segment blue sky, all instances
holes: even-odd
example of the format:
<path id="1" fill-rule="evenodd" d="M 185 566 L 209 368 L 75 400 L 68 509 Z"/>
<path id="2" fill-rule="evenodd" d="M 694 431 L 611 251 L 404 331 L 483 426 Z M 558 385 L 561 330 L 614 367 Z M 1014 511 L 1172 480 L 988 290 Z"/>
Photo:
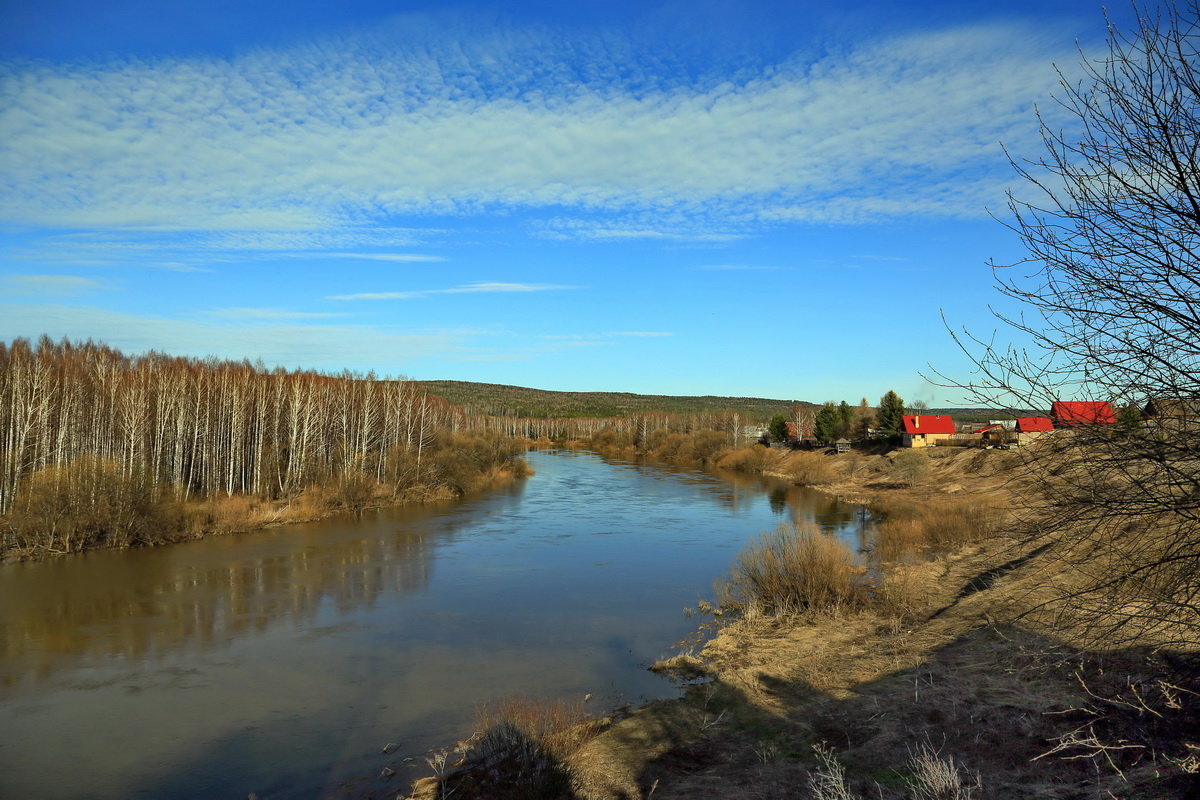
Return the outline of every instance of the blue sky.
<path id="1" fill-rule="evenodd" d="M 1035 104 L 1052 124 L 1069 125 L 1050 100 L 1059 67 L 1072 75 L 1080 46 L 1092 53 L 1103 45 L 1103 16 L 1093 2 L 925 3 L 618 2 L 465 4 L 408 2 L 228 2 L 0 0 L 0 336 L 95 338 L 126 350 L 258 359 L 270 364 L 515 384 L 553 389 L 762 396 L 810 400 L 878 398 L 886 389 L 941 405 L 962 398 L 919 377 L 931 367 L 967 379 L 970 369 L 941 320 L 987 335 L 996 327 L 988 307 L 1004 308 L 986 263 L 1019 260 L 1020 242 L 988 212 L 1004 217 L 1005 189 L 1022 191 L 1004 155 L 1039 156 Z"/>

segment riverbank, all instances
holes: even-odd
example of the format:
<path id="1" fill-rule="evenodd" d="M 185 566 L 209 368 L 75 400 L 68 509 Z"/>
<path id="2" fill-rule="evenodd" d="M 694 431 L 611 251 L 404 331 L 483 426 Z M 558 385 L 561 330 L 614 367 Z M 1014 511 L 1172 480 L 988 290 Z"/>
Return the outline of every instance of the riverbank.
<path id="1" fill-rule="evenodd" d="M 506 452 L 497 460 L 477 466 L 459 467 L 452 478 L 400 487 L 387 486 L 372 480 L 312 485 L 281 500 L 236 493 L 189 500 L 130 498 L 135 491 L 121 485 L 119 475 L 103 475 L 113 498 L 89 498 L 94 505 L 86 509 L 86 515 L 73 508 L 75 500 L 53 494 L 0 519 L 0 564 L 67 555 L 89 550 L 167 545 L 210 537 L 249 533 L 275 527 L 311 522 L 345 513 L 448 501 L 534 474 L 523 458 Z M 69 525 L 79 528 L 78 537 L 63 547 L 45 534 L 48 528 L 58 534 Z M 524 444 L 513 439 L 514 452 Z M 153 531 L 147 535 L 136 535 L 134 531 Z M 125 535 L 111 535 L 115 529 Z"/>
<path id="2" fill-rule="evenodd" d="M 1119 650 L 1096 641 L 1046 589 L 1063 579 L 1060 563 L 1044 555 L 1039 543 L 989 534 L 892 560 L 886 573 L 901 586 L 904 602 L 873 602 L 787 614 L 736 614 L 717 608 L 706 625 L 713 638 L 658 666 L 687 686 L 683 697 L 589 721 L 572 736 L 533 730 L 510 719 L 498 737 L 494 724 L 462 748 L 462 769 L 415 785 L 413 797 L 430 800 L 449 790 L 468 798 L 530 797 L 599 800 L 626 798 L 844 798 L 1181 798 L 1196 788 L 1197 653 L 1160 649 L 1151 637 Z M 935 516 L 971 497 L 1004 504 L 1029 489 L 1014 453 L 944 448 L 920 454 L 920 462 L 899 453 L 829 457 L 815 488 L 889 512 L 898 520 Z M 761 461 L 764 472 L 789 478 L 813 470 L 811 454 L 767 452 L 740 456 Z M 902 537 L 918 523 L 893 525 Z M 547 779 L 527 793 L 533 773 Z"/>

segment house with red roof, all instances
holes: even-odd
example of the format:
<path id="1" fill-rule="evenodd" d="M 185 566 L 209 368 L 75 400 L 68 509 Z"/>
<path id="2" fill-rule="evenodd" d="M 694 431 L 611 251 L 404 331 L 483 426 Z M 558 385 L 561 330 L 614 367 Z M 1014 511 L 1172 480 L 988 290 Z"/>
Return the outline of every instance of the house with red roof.
<path id="1" fill-rule="evenodd" d="M 937 441 L 952 438 L 956 433 L 956 427 L 952 418 L 948 415 L 903 415 L 902 420 L 902 447 L 923 447 L 932 445 Z"/>
<path id="2" fill-rule="evenodd" d="M 1057 401 L 1052 404 L 1051 415 L 1058 427 L 1076 427 L 1084 425 L 1109 424 L 1115 424 L 1116 420 L 1115 413 L 1110 403 L 1106 401 Z"/>
<path id="3" fill-rule="evenodd" d="M 1019 445 L 1027 444 L 1054 430 L 1054 421 L 1047 417 L 1018 417 L 1016 421 L 1017 441 Z"/>

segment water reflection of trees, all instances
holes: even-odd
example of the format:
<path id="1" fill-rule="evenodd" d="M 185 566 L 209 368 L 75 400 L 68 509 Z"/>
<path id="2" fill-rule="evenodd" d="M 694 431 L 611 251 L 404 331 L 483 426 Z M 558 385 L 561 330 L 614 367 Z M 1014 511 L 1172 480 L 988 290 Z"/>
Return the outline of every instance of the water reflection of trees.
<path id="1" fill-rule="evenodd" d="M 214 540 L 176 549 L 173 553 L 142 551 L 98 554 L 74 563 L 49 562 L 5 567 L 0 582 L 0 679 L 8 687 L 26 678 L 40 680 L 90 657 L 117 657 L 138 660 L 192 649 L 199 651 L 225 647 L 245 635 L 261 633 L 282 620 L 301 628 L 313 628 L 323 607 L 346 613 L 374 605 L 383 592 L 411 592 L 425 587 L 430 579 L 433 542 L 446 534 L 425 532 L 371 535 L 333 540 L 319 530 L 307 533 L 291 532 L 261 541 Z M 249 547 L 261 547 L 261 554 L 246 555 Z"/>

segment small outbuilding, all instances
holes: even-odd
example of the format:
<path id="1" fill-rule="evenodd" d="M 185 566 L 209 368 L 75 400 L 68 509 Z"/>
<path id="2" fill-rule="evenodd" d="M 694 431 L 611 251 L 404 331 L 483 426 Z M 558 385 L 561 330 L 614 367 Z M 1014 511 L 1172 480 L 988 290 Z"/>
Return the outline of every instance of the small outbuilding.
<path id="1" fill-rule="evenodd" d="M 851 451 L 851 442 L 843 437 L 833 443 L 836 453 L 843 453 Z"/>
<path id="2" fill-rule="evenodd" d="M 902 420 L 902 446 L 907 447 L 924 447 L 933 445 L 938 441 L 950 439 L 956 435 L 956 428 L 953 419 L 948 415 L 903 415 Z"/>

